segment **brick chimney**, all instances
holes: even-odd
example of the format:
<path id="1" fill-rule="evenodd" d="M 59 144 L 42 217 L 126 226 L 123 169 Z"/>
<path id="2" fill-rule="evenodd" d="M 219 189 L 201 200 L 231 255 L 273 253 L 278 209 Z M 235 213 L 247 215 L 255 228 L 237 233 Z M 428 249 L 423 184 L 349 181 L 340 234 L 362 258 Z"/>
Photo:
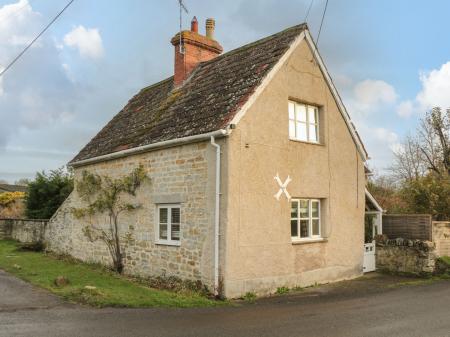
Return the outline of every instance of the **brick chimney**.
<path id="1" fill-rule="evenodd" d="M 206 19 L 206 36 L 200 35 L 198 32 L 198 22 L 195 16 L 191 22 L 191 30 L 182 31 L 180 39 L 180 33 L 177 34 L 170 40 L 175 49 L 175 61 L 174 82 L 175 86 L 181 85 L 200 62 L 211 60 L 223 52 L 223 48 L 218 42 L 214 40 L 214 35 L 215 23 L 214 19 Z"/>

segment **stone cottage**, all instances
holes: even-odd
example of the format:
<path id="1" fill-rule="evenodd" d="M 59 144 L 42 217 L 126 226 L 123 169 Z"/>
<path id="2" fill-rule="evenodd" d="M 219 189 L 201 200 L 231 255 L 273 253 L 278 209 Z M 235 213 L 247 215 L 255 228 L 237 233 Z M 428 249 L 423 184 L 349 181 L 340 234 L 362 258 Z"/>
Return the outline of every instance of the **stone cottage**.
<path id="1" fill-rule="evenodd" d="M 302 286 L 357 277 L 363 273 L 364 216 L 366 208 L 365 165 L 368 156 L 314 43 L 306 24 L 295 26 L 263 39 L 223 54 L 221 45 L 214 39 L 215 20 L 207 19 L 205 36 L 198 33 L 198 21 L 194 18 L 190 31 L 182 31 L 173 37 L 175 69 L 174 76 L 142 89 L 79 153 L 69 164 L 74 168 L 76 182 L 84 170 L 114 177 L 126 175 L 139 165 L 143 165 L 151 181 L 140 188 L 135 198 L 142 206 L 139 210 L 125 215 L 120 219 L 123 226 L 133 225 L 135 241 L 126 251 L 125 273 L 145 275 L 174 275 L 187 279 L 200 280 L 211 289 L 228 297 L 237 297 L 247 292 L 268 293 L 281 286 Z M 83 204 L 75 190 L 50 221 L 46 235 L 49 249 L 85 260 L 111 263 L 106 247 L 100 242 L 90 243 L 82 233 L 83 221 L 75 218 L 70 210 Z M 97 221 L 100 227 L 103 220 L 100 216 Z"/>

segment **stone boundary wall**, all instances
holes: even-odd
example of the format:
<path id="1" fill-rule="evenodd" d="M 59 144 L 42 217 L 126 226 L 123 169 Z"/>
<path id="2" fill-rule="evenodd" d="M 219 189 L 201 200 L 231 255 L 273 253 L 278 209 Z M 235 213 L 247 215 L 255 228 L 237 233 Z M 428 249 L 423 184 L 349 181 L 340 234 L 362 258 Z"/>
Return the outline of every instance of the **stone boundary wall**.
<path id="1" fill-rule="evenodd" d="M 450 256 L 450 222 L 433 222 L 433 241 L 436 245 L 436 252 L 438 256 Z"/>
<path id="2" fill-rule="evenodd" d="M 20 219 L 0 219 L 0 239 L 13 239 L 23 243 L 27 243 L 42 242 L 44 238 L 45 229 L 49 220 Z"/>
<path id="3" fill-rule="evenodd" d="M 432 273 L 435 271 L 435 263 L 437 256 L 434 242 L 429 241 L 413 240 L 397 238 L 399 239 L 389 239 L 385 236 L 377 239 L 376 256 L 376 264 L 378 270 L 399 273 L 405 273 L 419 275 L 424 275 Z"/>
<path id="4" fill-rule="evenodd" d="M 390 239 L 403 238 L 414 240 L 432 241 L 432 220 L 431 215 L 423 214 L 384 214 L 382 222 L 383 234 L 387 235 Z"/>

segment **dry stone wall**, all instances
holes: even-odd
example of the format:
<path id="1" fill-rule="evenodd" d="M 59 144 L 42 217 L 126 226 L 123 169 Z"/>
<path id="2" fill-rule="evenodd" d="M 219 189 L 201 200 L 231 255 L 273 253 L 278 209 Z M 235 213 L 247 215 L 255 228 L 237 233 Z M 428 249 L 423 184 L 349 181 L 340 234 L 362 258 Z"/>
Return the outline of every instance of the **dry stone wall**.
<path id="1" fill-rule="evenodd" d="M 200 280 L 207 285 L 211 285 L 213 281 L 213 227 L 214 181 L 213 169 L 214 161 L 208 160 L 214 153 L 208 143 L 204 142 L 150 152 L 75 169 L 75 181 L 81 174 L 83 169 L 115 178 L 127 175 L 137 166 L 142 165 L 151 181 L 140 187 L 133 202 L 141 204 L 141 208 L 129 213 L 123 213 L 119 219 L 121 230 L 123 234 L 133 226 L 132 235 L 134 241 L 125 251 L 125 273 L 146 276 L 177 276 L 184 279 Z M 90 242 L 83 232 L 83 228 L 91 223 L 98 227 L 108 228 L 110 222 L 106 216 L 97 216 L 90 219 L 76 219 L 71 209 L 85 206 L 75 190 L 50 220 L 45 238 L 48 249 L 57 253 L 68 254 L 85 261 L 111 264 L 111 259 L 105 244 L 100 241 Z M 156 244 L 156 214 L 157 204 L 181 204 L 181 243 L 179 247 Z"/>
<path id="2" fill-rule="evenodd" d="M 48 222 L 48 220 L 39 220 L 17 219 L 0 219 L 0 239 L 13 239 L 23 243 L 29 243 L 42 242 L 44 237 L 44 233 Z"/>
<path id="3" fill-rule="evenodd" d="M 378 238 L 376 250 L 376 264 L 378 270 L 399 273 L 404 273 L 420 275 L 428 274 L 434 272 L 435 268 L 436 254 L 435 245 L 432 241 L 427 241 L 403 239 L 389 239 L 385 238 Z"/>

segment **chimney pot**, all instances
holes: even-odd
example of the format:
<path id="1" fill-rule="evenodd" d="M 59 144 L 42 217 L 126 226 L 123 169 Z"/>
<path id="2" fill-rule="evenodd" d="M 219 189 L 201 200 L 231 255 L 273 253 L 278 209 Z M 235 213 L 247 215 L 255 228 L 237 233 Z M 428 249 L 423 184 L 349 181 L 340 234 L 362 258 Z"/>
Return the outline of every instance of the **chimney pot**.
<path id="1" fill-rule="evenodd" d="M 198 33 L 198 21 L 196 17 L 197 16 L 194 16 L 191 22 L 191 31 L 197 33 Z"/>
<path id="2" fill-rule="evenodd" d="M 212 40 L 214 40 L 215 26 L 215 20 L 212 18 L 208 18 L 206 21 L 206 37 Z"/>

